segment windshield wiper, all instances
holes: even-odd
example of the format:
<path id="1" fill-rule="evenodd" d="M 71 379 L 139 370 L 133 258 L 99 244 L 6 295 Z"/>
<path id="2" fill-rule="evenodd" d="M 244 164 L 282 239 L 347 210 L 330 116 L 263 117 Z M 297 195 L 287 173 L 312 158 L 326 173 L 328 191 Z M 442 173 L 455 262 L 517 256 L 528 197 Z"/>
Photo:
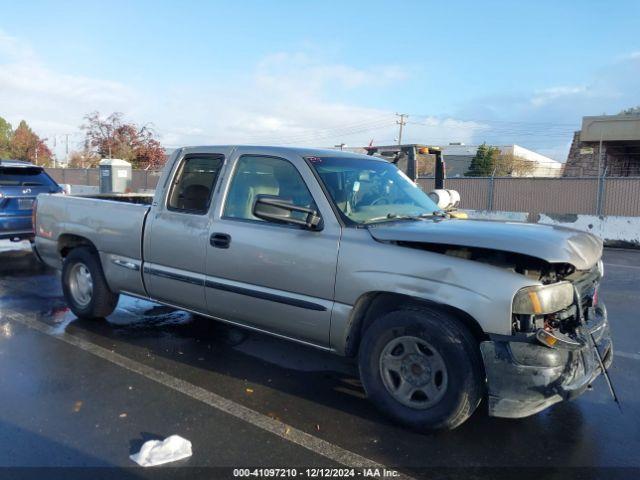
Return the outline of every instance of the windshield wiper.
<path id="1" fill-rule="evenodd" d="M 446 213 L 440 211 L 436 211 L 431 213 L 425 213 L 418 215 L 408 215 L 404 214 L 390 213 L 384 216 L 376 217 L 369 219 L 364 223 L 368 224 L 386 221 L 405 220 L 421 220 L 427 218 L 436 216 L 439 217 L 446 217 Z"/>

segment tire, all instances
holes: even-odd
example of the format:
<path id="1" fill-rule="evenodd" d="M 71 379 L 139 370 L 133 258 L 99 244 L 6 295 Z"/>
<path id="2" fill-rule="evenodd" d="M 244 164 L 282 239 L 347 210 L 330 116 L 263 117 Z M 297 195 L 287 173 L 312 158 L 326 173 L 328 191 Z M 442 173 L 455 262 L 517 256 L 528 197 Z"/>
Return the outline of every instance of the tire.
<path id="1" fill-rule="evenodd" d="M 62 288 L 67 303 L 74 314 L 80 319 L 98 319 L 106 317 L 113 312 L 118 302 L 119 295 L 112 292 L 107 285 L 97 253 L 87 247 L 80 247 L 72 249 L 63 262 L 62 277 Z M 91 286 L 86 283 L 87 277 Z"/>
<path id="2" fill-rule="evenodd" d="M 450 430 L 456 428 L 471 416 L 481 401 L 484 389 L 483 365 L 477 343 L 471 334 L 455 317 L 433 308 L 423 307 L 417 309 L 403 309 L 386 314 L 378 319 L 365 331 L 359 351 L 359 367 L 361 379 L 368 397 L 380 410 L 406 426 L 419 430 Z"/>

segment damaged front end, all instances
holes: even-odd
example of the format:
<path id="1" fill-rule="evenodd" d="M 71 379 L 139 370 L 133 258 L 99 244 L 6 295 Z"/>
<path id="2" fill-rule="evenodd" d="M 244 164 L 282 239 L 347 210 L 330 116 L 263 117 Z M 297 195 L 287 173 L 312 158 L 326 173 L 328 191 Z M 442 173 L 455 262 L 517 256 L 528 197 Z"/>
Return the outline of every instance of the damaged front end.
<path id="1" fill-rule="evenodd" d="M 593 235 L 570 229 L 537 224 L 472 220 L 435 219 L 431 221 L 386 223 L 369 227 L 369 232 L 377 241 L 434 253 L 492 267 L 486 270 L 487 283 L 480 288 L 466 281 L 462 264 L 458 277 L 448 278 L 450 282 L 484 292 L 489 299 L 495 298 L 495 310 L 476 308 L 461 301 L 453 305 L 477 318 L 488 339 L 480 344 L 487 380 L 489 413 L 494 416 L 516 418 L 532 415 L 560 401 L 573 398 L 585 391 L 602 370 L 597 354 L 599 350 L 605 369 L 612 363 L 612 347 L 605 305 L 598 301 L 598 286 L 602 276 L 602 241 Z M 491 288 L 491 272 L 495 271 L 494 267 L 531 280 L 524 287 L 520 277 L 511 286 L 504 277 Z M 510 319 L 511 325 L 494 321 L 496 317 Z M 503 316 L 503 309 L 511 306 L 510 312 Z M 506 299 L 505 290 L 514 297 Z M 471 276 L 476 283 L 479 277 Z"/>
<path id="2" fill-rule="evenodd" d="M 598 301 L 598 287 L 602 274 L 601 262 L 588 272 L 573 272 L 560 282 L 518 292 L 514 300 L 512 325 L 513 335 L 490 335 L 490 340 L 480 344 L 487 377 L 489 414 L 498 417 L 517 418 L 532 415 L 558 402 L 573 398 L 583 393 L 598 375 L 602 373 L 595 348 L 598 348 L 606 368 L 611 364 L 613 354 L 606 309 L 605 305 Z"/>

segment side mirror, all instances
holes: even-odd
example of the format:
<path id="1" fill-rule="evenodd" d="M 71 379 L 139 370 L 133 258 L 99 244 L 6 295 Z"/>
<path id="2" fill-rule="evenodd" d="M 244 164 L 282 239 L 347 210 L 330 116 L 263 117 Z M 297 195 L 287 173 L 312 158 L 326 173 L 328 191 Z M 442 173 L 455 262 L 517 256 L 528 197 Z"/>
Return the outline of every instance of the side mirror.
<path id="1" fill-rule="evenodd" d="M 322 230 L 322 218 L 316 210 L 304 207 L 294 205 L 280 197 L 267 195 L 258 195 L 253 206 L 252 212 L 255 217 L 271 222 L 297 225 L 307 229 L 317 231 Z M 293 216 L 293 212 L 300 212 L 307 215 Z"/>

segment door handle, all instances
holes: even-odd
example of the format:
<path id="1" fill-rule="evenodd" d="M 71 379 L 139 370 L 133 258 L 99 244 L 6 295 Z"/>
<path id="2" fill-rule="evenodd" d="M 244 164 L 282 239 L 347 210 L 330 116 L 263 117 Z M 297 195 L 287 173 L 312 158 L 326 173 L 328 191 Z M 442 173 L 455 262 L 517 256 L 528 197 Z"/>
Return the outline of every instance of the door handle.
<path id="1" fill-rule="evenodd" d="M 225 249 L 229 248 L 231 240 L 231 236 L 229 234 L 221 233 L 213 233 L 210 237 L 210 243 L 213 247 Z"/>

